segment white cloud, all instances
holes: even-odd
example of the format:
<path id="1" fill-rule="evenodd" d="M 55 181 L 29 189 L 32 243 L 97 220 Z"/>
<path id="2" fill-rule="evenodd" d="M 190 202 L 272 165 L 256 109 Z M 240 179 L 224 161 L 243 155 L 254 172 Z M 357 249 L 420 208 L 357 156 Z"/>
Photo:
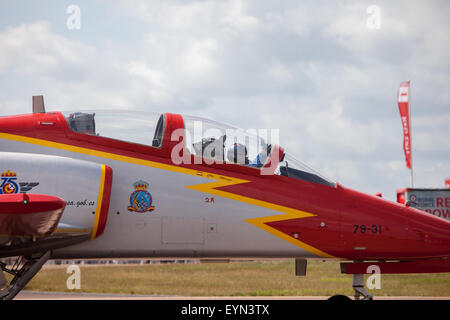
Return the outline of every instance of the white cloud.
<path id="1" fill-rule="evenodd" d="M 270 78 L 271 78 L 275 81 L 283 83 L 288 83 L 294 80 L 294 76 L 293 75 L 287 67 L 278 61 L 276 61 L 267 67 L 267 72 Z"/>
<path id="2" fill-rule="evenodd" d="M 183 72 L 184 76 L 188 78 L 187 80 L 194 81 L 200 80 L 202 84 L 212 80 L 218 67 L 215 58 L 218 48 L 217 40 L 211 39 L 206 39 L 198 41 L 192 40 L 188 45 L 186 52 L 182 53 L 181 62 L 179 65 L 179 70 Z"/>
<path id="3" fill-rule="evenodd" d="M 28 75 L 41 75 L 48 76 L 57 74 L 60 76 L 64 72 L 80 66 L 85 58 L 94 55 L 94 50 L 80 43 L 70 41 L 61 36 L 51 33 L 49 22 L 41 21 L 31 24 L 23 24 L 16 27 L 10 27 L 0 33 L 0 72 L 7 72 L 12 70 L 24 73 Z"/>
<path id="4" fill-rule="evenodd" d="M 239 0 L 221 1 L 169 1 L 165 2 L 136 0 L 132 1 L 125 1 L 124 6 L 138 17 L 152 24 L 171 30 L 184 33 L 193 31 L 216 32 L 247 33 L 259 29 L 263 26 L 257 17 L 247 14 L 246 7 L 247 3 Z"/>
<path id="5" fill-rule="evenodd" d="M 129 76 L 138 94 L 139 92 L 148 91 L 149 96 L 152 101 L 163 102 L 169 100 L 170 98 L 169 84 L 168 84 L 166 75 L 160 71 L 152 69 L 146 62 L 142 61 L 132 61 L 125 65 L 125 70 Z"/>

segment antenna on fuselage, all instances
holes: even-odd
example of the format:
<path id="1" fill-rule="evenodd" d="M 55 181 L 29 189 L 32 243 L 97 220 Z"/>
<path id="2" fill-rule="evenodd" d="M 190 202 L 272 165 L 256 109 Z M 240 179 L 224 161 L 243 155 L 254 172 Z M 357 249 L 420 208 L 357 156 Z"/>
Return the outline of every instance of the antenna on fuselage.
<path id="1" fill-rule="evenodd" d="M 32 99 L 32 107 L 33 113 L 45 113 L 45 109 L 43 97 L 42 95 L 38 96 L 33 96 Z"/>

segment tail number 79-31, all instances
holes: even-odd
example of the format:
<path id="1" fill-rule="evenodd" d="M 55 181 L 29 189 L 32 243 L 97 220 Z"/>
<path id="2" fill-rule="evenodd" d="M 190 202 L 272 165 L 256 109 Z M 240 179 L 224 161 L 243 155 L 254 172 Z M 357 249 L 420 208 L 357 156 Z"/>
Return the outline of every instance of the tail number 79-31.
<path id="1" fill-rule="evenodd" d="M 382 232 L 382 226 L 380 225 L 373 225 L 369 226 L 365 225 L 360 225 L 354 224 L 353 226 L 354 228 L 354 232 L 352 233 L 363 233 L 361 234 L 369 233 L 378 234 Z"/>

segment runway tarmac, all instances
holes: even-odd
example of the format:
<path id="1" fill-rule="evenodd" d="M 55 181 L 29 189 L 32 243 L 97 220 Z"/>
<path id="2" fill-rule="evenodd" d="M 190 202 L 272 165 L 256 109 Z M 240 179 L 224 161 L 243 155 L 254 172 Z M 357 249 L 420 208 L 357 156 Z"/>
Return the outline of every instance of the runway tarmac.
<path id="1" fill-rule="evenodd" d="M 77 293 L 55 292 L 22 291 L 16 296 L 15 300 L 327 300 L 329 296 L 223 296 L 209 297 L 175 296 L 153 295 L 133 295 L 111 294 L 89 293 Z M 375 296 L 373 300 L 450 300 L 450 297 L 433 297 L 411 296 Z"/>

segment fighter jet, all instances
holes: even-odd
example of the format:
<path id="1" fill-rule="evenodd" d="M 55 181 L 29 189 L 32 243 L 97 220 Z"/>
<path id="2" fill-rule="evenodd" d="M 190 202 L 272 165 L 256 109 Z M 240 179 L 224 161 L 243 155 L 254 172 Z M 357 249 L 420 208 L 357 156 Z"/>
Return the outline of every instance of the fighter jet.
<path id="1" fill-rule="evenodd" d="M 33 98 L 33 113 L 0 118 L 0 257 L 18 257 L 14 268 L 1 263 L 1 270 L 14 275 L 9 284 L 0 272 L 4 287 L 0 294 L 1 299 L 13 299 L 49 259 L 118 258 L 124 257 L 229 258 L 295 258 L 295 275 L 306 275 L 307 259 L 340 260 L 342 273 L 353 274 L 355 298 L 372 299 L 364 284 L 364 275 L 378 269 L 380 274 L 450 272 L 450 222 L 419 210 L 375 196 L 355 191 L 325 177 L 296 159 L 289 150 L 285 150 L 268 131 L 245 130 L 211 120 L 172 113 L 110 112 L 93 111 L 45 112 L 42 95 Z"/>

